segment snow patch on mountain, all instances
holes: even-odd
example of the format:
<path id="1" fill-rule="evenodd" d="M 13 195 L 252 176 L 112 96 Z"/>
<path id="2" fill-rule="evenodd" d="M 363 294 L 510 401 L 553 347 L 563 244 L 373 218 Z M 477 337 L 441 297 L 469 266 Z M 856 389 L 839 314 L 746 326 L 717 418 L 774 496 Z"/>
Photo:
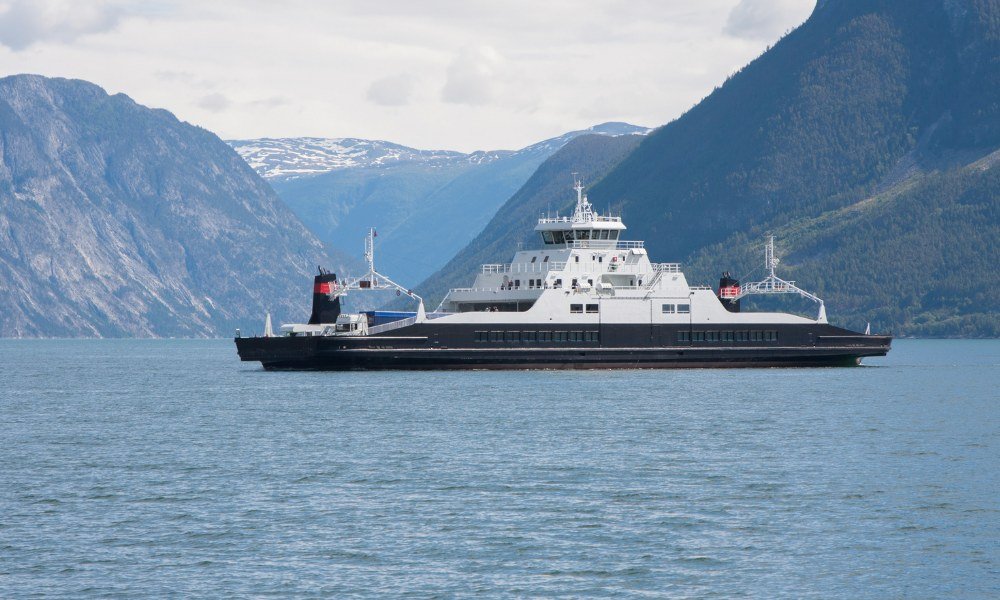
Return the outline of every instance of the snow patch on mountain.
<path id="1" fill-rule="evenodd" d="M 586 134 L 612 135 L 647 134 L 651 129 L 623 123 L 612 122 L 594 126 L 585 130 L 575 131 L 534 144 L 517 151 L 505 150 L 478 151 L 467 153 L 445 150 L 421 150 L 381 140 L 370 140 L 354 138 L 329 138 L 309 137 L 287 138 L 268 138 L 227 141 L 244 160 L 262 176 L 268 179 L 287 179 L 320 174 L 341 169 L 386 167 L 403 163 L 418 163 L 432 168 L 449 166 L 459 163 L 482 165 L 513 156 L 525 154 L 551 154 L 575 137 Z"/>

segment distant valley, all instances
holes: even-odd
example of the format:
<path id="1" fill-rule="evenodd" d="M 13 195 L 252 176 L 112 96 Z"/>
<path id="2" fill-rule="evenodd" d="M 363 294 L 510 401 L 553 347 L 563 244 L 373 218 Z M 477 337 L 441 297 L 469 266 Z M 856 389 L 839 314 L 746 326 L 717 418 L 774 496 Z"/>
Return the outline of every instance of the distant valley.
<path id="1" fill-rule="evenodd" d="M 309 138 L 242 140 L 228 142 L 269 182 L 285 202 L 317 237 L 338 251 L 359 256 L 363 248 L 363 238 L 369 227 L 375 226 L 378 234 L 378 266 L 405 285 L 415 285 L 437 270 L 480 232 L 503 202 L 510 198 L 546 159 L 570 141 L 582 135 L 635 136 L 647 134 L 650 129 L 623 123 L 608 123 L 548 139 L 516 151 L 500 150 L 466 153 L 418 150 L 383 141 Z"/>

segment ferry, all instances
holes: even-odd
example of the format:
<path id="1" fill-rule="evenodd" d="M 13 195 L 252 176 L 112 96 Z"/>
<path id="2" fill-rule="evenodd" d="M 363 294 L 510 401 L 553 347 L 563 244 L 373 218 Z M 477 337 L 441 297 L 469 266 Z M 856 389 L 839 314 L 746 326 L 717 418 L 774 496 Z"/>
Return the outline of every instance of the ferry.
<path id="1" fill-rule="evenodd" d="M 284 324 L 276 335 L 267 314 L 263 335 L 234 338 L 241 361 L 259 362 L 266 370 L 492 369 L 553 369 L 855 366 L 865 357 L 884 356 L 890 350 L 892 336 L 857 332 L 829 324 L 823 299 L 777 276 L 773 236 L 765 243 L 765 279 L 743 284 L 724 272 L 718 290 L 688 283 L 679 263 L 652 263 L 643 242 L 622 239 L 626 228 L 621 216 L 597 213 L 576 181 L 576 206 L 571 216 L 544 215 L 537 221 L 538 247 L 517 252 L 509 263 L 483 264 L 471 287 L 451 289 L 434 312 L 426 312 L 422 297 L 375 270 L 375 233 L 370 230 L 365 243 L 366 274 L 338 281 L 336 274 L 320 269 L 314 280 L 312 311 L 308 323 Z M 374 290 L 394 290 L 417 301 L 416 312 L 342 312 L 341 300 L 345 295 Z M 741 311 L 741 299 L 758 294 L 793 294 L 818 304 L 816 319 L 780 312 Z"/>

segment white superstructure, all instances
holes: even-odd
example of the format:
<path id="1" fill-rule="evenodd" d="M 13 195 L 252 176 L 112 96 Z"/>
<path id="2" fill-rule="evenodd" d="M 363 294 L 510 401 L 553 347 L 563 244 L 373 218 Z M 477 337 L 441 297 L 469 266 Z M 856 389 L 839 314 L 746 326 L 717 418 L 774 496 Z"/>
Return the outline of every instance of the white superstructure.
<path id="1" fill-rule="evenodd" d="M 451 289 L 434 314 L 444 322 L 465 323 L 568 323 L 635 324 L 686 323 L 699 324 L 782 323 L 786 324 L 825 322 L 825 314 L 815 321 L 785 313 L 735 313 L 727 310 L 710 287 L 689 285 L 678 263 L 651 263 L 642 241 L 626 241 L 621 235 L 626 229 L 621 217 L 596 213 L 583 191 L 582 183 L 576 181 L 577 203 L 572 216 L 543 216 L 534 228 L 540 235 L 540 248 L 517 252 L 510 263 L 483 264 L 471 287 Z"/>

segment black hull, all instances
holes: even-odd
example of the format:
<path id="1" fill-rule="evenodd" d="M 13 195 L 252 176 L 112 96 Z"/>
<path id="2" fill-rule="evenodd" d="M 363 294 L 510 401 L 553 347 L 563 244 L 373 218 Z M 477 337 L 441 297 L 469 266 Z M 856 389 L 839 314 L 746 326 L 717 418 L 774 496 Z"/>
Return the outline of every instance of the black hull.
<path id="1" fill-rule="evenodd" d="M 236 338 L 237 349 L 242 360 L 260 362 L 267 370 L 430 370 L 483 369 L 620 369 L 856 366 L 865 357 L 886 355 L 890 347 L 892 337 L 864 335 L 827 325 L 765 326 L 779 329 L 776 340 L 769 342 L 690 342 L 686 344 L 654 345 L 658 342 L 676 339 L 679 329 L 644 326 L 617 326 L 600 333 L 607 342 L 553 343 L 522 342 L 472 343 L 477 326 L 421 324 L 399 329 L 383 335 L 356 337 L 273 337 Z"/>

